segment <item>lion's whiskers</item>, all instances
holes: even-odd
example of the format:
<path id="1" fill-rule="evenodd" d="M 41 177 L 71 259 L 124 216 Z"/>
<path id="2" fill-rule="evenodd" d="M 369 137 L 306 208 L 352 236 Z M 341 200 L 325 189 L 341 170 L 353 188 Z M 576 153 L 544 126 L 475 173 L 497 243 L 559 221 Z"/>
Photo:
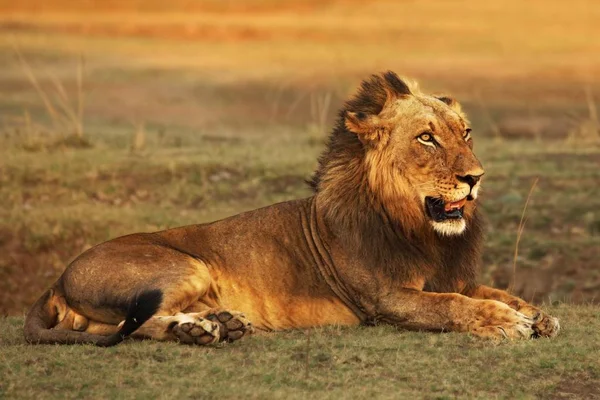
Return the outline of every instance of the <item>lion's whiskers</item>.
<path id="1" fill-rule="evenodd" d="M 429 187 L 433 188 L 434 186 L 434 181 L 428 181 L 423 183 L 414 185 L 414 186 L 419 188 L 424 187 Z"/>

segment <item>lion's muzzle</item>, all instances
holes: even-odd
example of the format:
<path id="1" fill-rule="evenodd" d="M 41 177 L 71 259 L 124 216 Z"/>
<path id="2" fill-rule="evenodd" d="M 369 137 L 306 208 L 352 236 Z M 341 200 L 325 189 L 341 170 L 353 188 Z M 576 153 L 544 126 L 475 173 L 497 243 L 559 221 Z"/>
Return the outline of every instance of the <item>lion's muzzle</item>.
<path id="1" fill-rule="evenodd" d="M 442 198 L 426 197 L 425 199 L 425 203 L 428 216 L 435 222 L 441 222 L 447 220 L 455 220 L 462 219 L 463 217 L 464 206 L 468 199 L 467 197 L 455 202 L 444 202 Z"/>

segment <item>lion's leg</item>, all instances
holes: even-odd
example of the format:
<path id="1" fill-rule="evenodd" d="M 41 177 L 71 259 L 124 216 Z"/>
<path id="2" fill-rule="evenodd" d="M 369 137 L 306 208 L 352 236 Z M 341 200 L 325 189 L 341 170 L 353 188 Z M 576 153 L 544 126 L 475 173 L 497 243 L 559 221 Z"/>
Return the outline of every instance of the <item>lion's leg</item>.
<path id="1" fill-rule="evenodd" d="M 379 305 L 381 311 L 379 319 L 408 329 L 468 332 L 479 337 L 492 338 L 529 338 L 534 335 L 533 326 L 534 320 L 502 303 L 494 300 L 484 300 L 474 299 L 455 293 L 436 293 L 424 292 L 412 289 L 404 289 L 384 298 Z"/>
<path id="2" fill-rule="evenodd" d="M 200 313 L 199 314 L 211 321 L 218 323 L 220 327 L 220 335 L 222 341 L 235 341 L 242 338 L 244 336 L 254 333 L 255 330 L 252 324 L 242 312 L 224 309 L 225 308 L 213 308 Z"/>
<path id="3" fill-rule="evenodd" d="M 136 338 L 149 338 L 162 341 L 176 341 L 187 344 L 191 344 L 206 345 L 218 342 L 220 338 L 220 328 L 219 324 L 202 317 L 199 313 L 177 313 L 176 315 L 170 316 L 156 316 L 151 318 L 138 329 L 132 336 Z"/>
<path id="4" fill-rule="evenodd" d="M 233 341 L 253 332 L 252 324 L 248 321 L 242 313 L 218 308 L 214 308 L 202 312 L 192 313 L 179 313 L 173 316 L 155 316 L 149 320 L 133 334 L 134 337 L 143 338 L 150 338 L 165 341 L 178 341 L 182 343 L 204 345 L 211 344 L 221 341 Z"/>
<path id="5" fill-rule="evenodd" d="M 54 305 L 57 310 L 57 324 L 52 328 L 55 330 L 62 330 L 84 332 L 92 334 L 96 334 L 106 336 L 111 335 L 118 332 L 118 325 L 99 322 L 92 320 L 70 307 L 65 300 L 64 297 L 58 296 L 55 299 Z"/>
<path id="6" fill-rule="evenodd" d="M 132 336 L 140 338 L 150 338 L 158 340 L 172 340 L 184 343 L 205 345 L 221 341 L 231 341 L 236 340 L 253 331 L 252 326 L 242 313 L 215 308 L 218 303 L 218 298 L 211 298 L 212 307 L 200 301 L 209 293 L 213 281 L 205 264 L 186 255 L 171 254 L 170 262 L 176 262 L 169 277 L 159 269 L 149 272 L 145 271 L 144 281 L 134 282 L 138 279 L 136 274 L 122 274 L 121 279 L 135 283 L 132 287 L 147 285 L 145 281 L 152 281 L 152 287 L 162 292 L 162 302 L 155 316 L 142 325 Z M 70 308 L 64 295 L 56 298 L 56 306 L 58 313 L 58 323 L 53 329 L 70 330 L 106 335 L 115 334 L 119 328 L 119 320 L 115 320 L 115 312 L 98 307 L 91 307 L 84 303 L 81 311 Z M 135 299 L 135 291 L 125 295 Z M 106 288 L 114 291 L 114 283 Z"/>
<path id="7" fill-rule="evenodd" d="M 202 312 L 192 312 L 178 313 L 172 316 L 155 316 L 142 325 L 132 336 L 136 338 L 149 338 L 164 341 L 176 341 L 188 344 L 196 344 L 203 345 L 215 343 L 219 341 L 235 341 L 254 331 L 252 325 L 241 312 L 230 311 L 220 308 L 211 308 L 199 305 L 195 307 L 191 306 L 187 308 L 204 308 Z M 67 307 L 63 318 L 53 329 L 60 330 L 70 330 L 102 335 L 110 335 L 118 332 L 120 326 L 116 324 L 109 324 L 91 320 Z"/>
<path id="8" fill-rule="evenodd" d="M 53 329 L 58 330 L 77 331 L 106 336 L 114 334 L 118 332 L 119 328 L 118 324 L 112 324 L 104 323 L 92 320 L 77 312 L 68 306 L 63 298 L 57 300 L 59 313 L 58 314 L 58 323 Z"/>
<path id="9" fill-rule="evenodd" d="M 465 294 L 474 299 L 484 299 L 495 300 L 506 304 L 513 309 L 534 319 L 535 321 L 533 328 L 538 336 L 554 337 L 558 334 L 560 327 L 558 319 L 545 313 L 538 308 L 517 297 L 510 294 L 503 290 L 497 289 L 481 285 Z"/>
<path id="10" fill-rule="evenodd" d="M 156 315 L 172 316 L 182 311 L 207 294 L 213 282 L 209 267 L 202 261 L 162 244 L 152 235 L 130 235 L 98 246 L 85 253 L 70 265 L 61 278 L 62 300 L 88 319 L 117 325 L 124 317 L 128 306 L 142 292 L 146 290 L 161 291 L 162 299 Z"/>

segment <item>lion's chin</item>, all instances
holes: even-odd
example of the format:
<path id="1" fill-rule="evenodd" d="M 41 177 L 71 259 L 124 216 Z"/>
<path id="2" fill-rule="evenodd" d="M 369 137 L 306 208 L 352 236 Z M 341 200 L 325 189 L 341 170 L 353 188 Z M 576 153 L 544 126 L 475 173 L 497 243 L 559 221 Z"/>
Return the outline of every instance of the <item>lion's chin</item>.
<path id="1" fill-rule="evenodd" d="M 465 220 L 461 218 L 462 219 L 446 220 L 441 222 L 431 221 L 432 226 L 437 233 L 443 236 L 454 236 L 463 234 L 466 228 L 466 224 Z"/>

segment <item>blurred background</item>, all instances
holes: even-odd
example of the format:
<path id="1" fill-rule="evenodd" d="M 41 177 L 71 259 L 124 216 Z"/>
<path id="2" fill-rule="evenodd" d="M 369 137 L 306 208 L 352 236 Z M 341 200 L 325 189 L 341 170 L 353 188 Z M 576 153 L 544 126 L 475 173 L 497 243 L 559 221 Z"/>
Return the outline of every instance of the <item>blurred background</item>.
<path id="1" fill-rule="evenodd" d="M 389 69 L 418 81 L 424 91 L 451 94 L 463 104 L 473 123 L 475 148 L 487 171 L 482 198 L 488 224 L 481 280 L 504 288 L 514 281 L 514 291 L 529 301 L 585 303 L 600 301 L 600 128 L 597 103 L 600 99 L 600 4 L 594 0 L 481 2 L 474 0 L 398 1 L 253 0 L 239 1 L 209 0 L 82 1 L 0 0 L 0 315 L 21 315 L 79 253 L 99 242 L 120 235 L 210 221 L 271 203 L 311 195 L 303 180 L 311 175 L 340 105 L 367 75 Z M 517 257 L 515 246 L 526 201 L 531 191 Z"/>

